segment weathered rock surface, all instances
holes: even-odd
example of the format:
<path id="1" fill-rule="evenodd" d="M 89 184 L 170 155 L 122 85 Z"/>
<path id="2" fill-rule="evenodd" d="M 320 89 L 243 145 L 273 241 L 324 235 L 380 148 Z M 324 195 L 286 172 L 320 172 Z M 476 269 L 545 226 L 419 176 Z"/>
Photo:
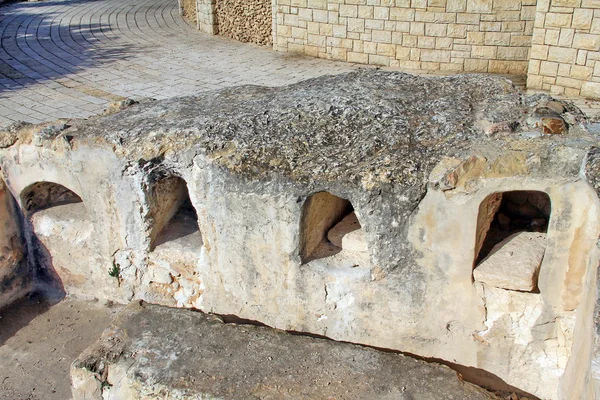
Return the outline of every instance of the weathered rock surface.
<path id="1" fill-rule="evenodd" d="M 126 302 L 135 297 L 172 306 L 189 307 L 259 321 L 280 329 L 308 332 L 340 340 L 399 350 L 487 370 L 509 384 L 543 398 L 587 398 L 592 391 L 591 358 L 595 269 L 599 263 L 600 205 L 598 198 L 598 134 L 585 128 L 582 114 L 570 104 L 541 95 L 526 97 L 505 80 L 488 76 L 417 77 L 398 73 L 364 71 L 275 88 L 244 86 L 178 99 L 132 105 L 121 112 L 88 121 L 70 121 L 63 130 L 42 136 L 43 127 L 24 126 L 3 133 L 0 160 L 3 177 L 20 206 L 27 210 L 27 191 L 41 181 L 62 185 L 83 200 L 93 231 L 81 248 L 92 250 L 84 286 L 64 288 L 68 293 L 87 292 L 100 299 Z M 551 216 L 547 220 L 547 246 L 538 277 L 539 294 L 500 289 L 473 280 L 473 265 L 498 208 L 493 204 L 482 205 L 491 195 L 517 191 L 542 194 L 551 200 Z M 350 252 L 331 245 L 318 255 L 328 231 L 353 209 L 359 219 L 367 252 Z M 172 176 L 185 181 L 199 231 L 195 234 L 172 218 L 182 196 L 156 188 Z M 32 215 L 23 234 L 31 240 L 49 231 L 47 252 L 65 255 L 79 249 L 37 223 Z M 64 257 L 39 259 L 29 251 L 39 270 L 81 272 Z M 564 121 L 563 131 L 543 121 L 546 117 Z M 61 212 L 53 216 L 56 226 L 70 218 Z"/>
<path id="2" fill-rule="evenodd" d="M 293 335 L 269 328 L 247 325 L 225 324 L 218 317 L 186 310 L 172 309 L 135 301 L 129 305 L 106 330 L 99 341 L 82 353 L 73 364 L 71 370 L 74 400 L 115 399 L 123 400 L 165 398 L 190 399 L 326 399 L 330 398 L 343 399 L 492 399 L 496 396 L 459 379 L 456 373 L 447 367 L 410 358 L 402 355 L 379 351 L 355 345 Z"/>
<path id="3" fill-rule="evenodd" d="M 542 233 L 520 232 L 509 237 L 496 245 L 489 254 L 474 270 L 474 279 L 499 288 L 529 292 L 536 289 L 538 275 L 547 244 L 546 235 Z"/>

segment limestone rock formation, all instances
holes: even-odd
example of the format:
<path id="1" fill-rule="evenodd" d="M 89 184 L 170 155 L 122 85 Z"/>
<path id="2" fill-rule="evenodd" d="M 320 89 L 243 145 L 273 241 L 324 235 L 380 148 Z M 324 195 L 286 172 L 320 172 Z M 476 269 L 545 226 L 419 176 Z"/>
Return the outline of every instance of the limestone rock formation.
<path id="1" fill-rule="evenodd" d="M 43 127 L 26 126 L 3 133 L 0 164 L 5 181 L 23 211 L 45 181 L 65 188 L 83 202 L 65 204 L 49 195 L 47 208 L 26 215 L 23 236 L 32 243 L 39 241 L 54 258 L 35 256 L 42 246 L 29 248 L 28 258 L 35 261 L 34 270 L 75 276 L 83 274 L 87 279 L 64 279 L 66 291 L 124 303 L 134 298 L 175 307 L 190 307 L 257 321 L 279 329 L 308 332 L 340 340 L 393 349 L 485 370 L 510 385 L 545 399 L 591 398 L 596 388 L 592 373 L 596 272 L 600 252 L 596 244 L 600 231 L 597 158 L 598 135 L 586 128 L 584 116 L 572 105 L 543 95 L 524 96 L 507 80 L 486 76 L 418 77 L 400 73 L 365 71 L 337 76 L 327 76 L 284 87 L 241 86 L 189 97 L 132 105 L 121 112 L 86 121 L 68 121 L 69 126 L 48 136 L 38 134 Z M 518 232 L 545 233 L 547 238 L 535 292 L 501 289 L 473 279 L 474 269 L 499 242 Z M 75 220 L 59 208 L 83 207 L 91 234 L 71 236 L 80 240 L 71 250 L 85 255 L 89 267 L 84 270 L 64 257 L 70 244 L 51 237 Z M 337 247 L 326 237 L 332 228 L 353 211 L 363 232 L 354 242 L 359 252 Z"/>
<path id="2" fill-rule="evenodd" d="M 218 317 L 190 311 L 167 308 L 144 303 L 134 302 L 127 307 L 104 333 L 98 342 L 83 353 L 72 365 L 73 398 L 90 400 L 167 398 L 188 399 L 340 399 L 431 399 L 495 399 L 492 394 L 459 379 L 456 373 L 447 367 L 403 356 L 353 345 L 294 335 L 264 327 L 223 323 Z"/>

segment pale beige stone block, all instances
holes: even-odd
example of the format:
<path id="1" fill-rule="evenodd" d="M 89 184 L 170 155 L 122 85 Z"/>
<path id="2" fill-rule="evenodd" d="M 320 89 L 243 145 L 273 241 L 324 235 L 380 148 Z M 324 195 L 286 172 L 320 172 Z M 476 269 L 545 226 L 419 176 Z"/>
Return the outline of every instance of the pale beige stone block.
<path id="1" fill-rule="evenodd" d="M 557 76 L 558 70 L 558 66 L 559 64 L 555 62 L 543 61 L 542 61 L 540 65 L 539 72 L 541 75 L 548 76 Z"/>
<path id="2" fill-rule="evenodd" d="M 575 9 L 573 12 L 573 16 L 572 23 L 571 27 L 577 29 L 590 29 L 592 24 L 593 13 L 593 9 Z"/>
<path id="3" fill-rule="evenodd" d="M 403 37 L 403 33 L 401 32 L 392 32 L 392 43 L 394 44 L 401 45 L 402 43 Z"/>
<path id="4" fill-rule="evenodd" d="M 488 66 L 488 73 L 508 74 L 510 70 L 510 62 L 508 61 L 494 60 L 490 60 Z"/>
<path id="5" fill-rule="evenodd" d="M 463 69 L 462 63 L 440 63 L 440 69 L 441 71 L 450 72 L 461 72 Z"/>
<path id="6" fill-rule="evenodd" d="M 377 54 L 393 58 L 395 58 L 395 50 L 396 46 L 392 44 L 384 43 L 378 43 L 377 48 Z"/>
<path id="7" fill-rule="evenodd" d="M 410 51 L 410 60 L 413 61 L 420 61 L 421 49 L 415 48 L 411 48 Z"/>
<path id="8" fill-rule="evenodd" d="M 533 21 L 535 20 L 535 16 L 536 8 L 535 6 L 523 6 L 521 9 L 520 19 L 524 21 Z"/>
<path id="9" fill-rule="evenodd" d="M 401 60 L 410 60 L 410 48 L 405 47 L 401 46 L 396 46 L 396 59 Z"/>
<path id="10" fill-rule="evenodd" d="M 560 76 L 566 77 L 570 76 L 570 72 L 571 66 L 572 65 L 564 63 L 566 64 L 559 64 L 558 72 L 557 75 Z"/>
<path id="11" fill-rule="evenodd" d="M 527 73 L 533 75 L 539 75 L 540 68 L 541 62 L 540 60 L 536 60 L 530 59 L 528 65 L 527 69 Z"/>
<path id="12" fill-rule="evenodd" d="M 384 20 L 388 20 L 390 17 L 390 11 L 389 7 L 374 7 L 374 16 L 372 16 L 376 19 Z"/>
<path id="13" fill-rule="evenodd" d="M 365 53 L 370 54 L 376 54 L 377 50 L 377 44 L 372 42 L 365 42 L 364 45 L 364 49 Z"/>
<path id="14" fill-rule="evenodd" d="M 551 0 L 551 5 L 555 7 L 579 7 L 581 4 L 581 0 Z"/>
<path id="15" fill-rule="evenodd" d="M 426 9 L 427 7 L 427 0 L 411 0 L 411 3 L 410 8 L 416 9 L 419 8 Z"/>
<path id="16" fill-rule="evenodd" d="M 333 25 L 332 27 L 332 31 L 333 37 L 342 38 L 346 38 L 347 36 L 347 29 L 346 25 Z"/>
<path id="17" fill-rule="evenodd" d="M 358 6 L 356 5 L 351 5 L 341 4 L 339 10 L 339 15 L 342 17 L 357 18 L 358 16 Z"/>
<path id="18" fill-rule="evenodd" d="M 581 87 L 580 95 L 583 97 L 591 99 L 600 99 L 600 83 L 594 82 L 585 82 Z"/>
<path id="19" fill-rule="evenodd" d="M 467 72 L 487 72 L 488 65 L 488 61 L 486 60 L 469 59 L 465 59 L 464 62 L 464 70 Z"/>
<path id="20" fill-rule="evenodd" d="M 510 46 L 514 46 L 531 47 L 531 43 L 532 37 L 527 35 L 512 35 L 511 38 L 510 42 Z"/>
<path id="21" fill-rule="evenodd" d="M 534 44 L 543 45 L 545 40 L 545 34 L 546 30 L 541 28 L 536 28 L 533 30 L 532 39 L 532 45 Z"/>
<path id="22" fill-rule="evenodd" d="M 530 55 L 532 59 L 544 60 L 548 60 L 549 46 L 543 45 L 533 45 L 531 49 L 531 51 Z"/>
<path id="23" fill-rule="evenodd" d="M 456 16 L 456 22 L 460 24 L 475 25 L 479 25 L 480 21 L 480 14 L 476 13 L 458 13 Z"/>
<path id="24" fill-rule="evenodd" d="M 562 63 L 573 64 L 575 63 L 577 54 L 577 50 L 573 49 L 557 47 L 550 47 L 548 53 L 548 61 L 554 61 Z"/>
<path id="25" fill-rule="evenodd" d="M 587 8 L 600 9 L 600 0 L 582 0 L 581 5 L 583 8 Z"/>
<path id="26" fill-rule="evenodd" d="M 308 7 L 312 9 L 316 9 L 325 10 L 327 9 L 327 0 L 308 0 Z"/>
<path id="27" fill-rule="evenodd" d="M 364 32 L 365 28 L 365 21 L 364 19 L 352 18 L 348 18 L 348 28 L 347 28 L 349 32 Z"/>
<path id="28" fill-rule="evenodd" d="M 446 0 L 428 0 L 427 3 L 428 7 L 437 7 L 445 9 L 446 7 Z"/>
<path id="29" fill-rule="evenodd" d="M 576 79 L 585 80 L 583 81 L 591 80 L 593 72 L 593 68 L 584 66 L 574 65 L 571 68 L 570 75 L 572 78 Z"/>
<path id="30" fill-rule="evenodd" d="M 374 16 L 374 11 L 372 6 L 364 6 L 360 5 L 362 6 L 358 6 L 358 17 L 361 18 L 368 19 L 372 19 Z"/>
<path id="31" fill-rule="evenodd" d="M 496 59 L 497 51 L 497 47 L 495 46 L 474 46 L 473 45 L 471 54 L 473 58 L 486 59 Z"/>
<path id="32" fill-rule="evenodd" d="M 541 76 L 533 75 L 528 75 L 527 78 L 527 88 L 534 89 L 541 89 L 543 84 Z"/>
<path id="33" fill-rule="evenodd" d="M 593 34 L 575 33 L 573 40 L 573 47 L 579 49 L 583 49 L 591 51 L 596 51 L 600 50 L 600 35 Z"/>
<path id="34" fill-rule="evenodd" d="M 467 44 L 477 45 L 481 45 L 484 44 L 485 36 L 485 32 L 467 32 L 466 41 Z"/>
<path id="35" fill-rule="evenodd" d="M 410 33 L 411 35 L 420 36 L 424 36 L 425 34 L 425 24 L 421 22 L 412 22 L 410 28 Z"/>
<path id="36" fill-rule="evenodd" d="M 369 55 L 368 54 L 353 52 L 348 52 L 347 55 L 347 61 L 349 62 L 363 64 L 368 64 L 369 59 Z"/>
<path id="37" fill-rule="evenodd" d="M 546 36 L 545 34 L 544 44 L 549 45 L 558 45 L 559 40 L 560 30 L 556 29 L 550 29 L 546 30 Z"/>
<path id="38" fill-rule="evenodd" d="M 428 36 L 441 37 L 445 37 L 447 33 L 447 25 L 445 24 L 427 23 L 425 27 L 425 34 Z"/>
<path id="39" fill-rule="evenodd" d="M 506 10 L 520 10 L 521 8 L 521 0 L 493 0 L 493 10 L 497 11 Z"/>
<path id="40" fill-rule="evenodd" d="M 467 25 L 457 24 L 449 24 L 447 27 L 447 36 L 451 38 L 466 38 L 467 36 Z"/>
<path id="41" fill-rule="evenodd" d="M 322 10 L 313 9 L 313 21 L 318 22 L 325 23 L 329 22 L 330 23 L 337 23 L 338 21 L 339 15 L 337 12 L 333 13 Z"/>
<path id="42" fill-rule="evenodd" d="M 453 45 L 453 41 L 451 38 L 447 38 L 437 37 L 435 40 L 435 48 L 437 49 L 448 50 L 452 50 Z"/>
<path id="43" fill-rule="evenodd" d="M 325 47 L 326 45 L 326 37 L 324 36 L 312 34 L 308 34 L 307 43 L 309 45 L 314 46 Z"/>
<path id="44" fill-rule="evenodd" d="M 578 50 L 576 62 L 576 64 L 581 65 L 586 65 L 587 61 L 587 57 L 588 51 L 586 50 Z M 600 67 L 600 63 L 596 63 L 599 65 Z"/>
<path id="45" fill-rule="evenodd" d="M 369 55 L 369 64 L 374 65 L 389 66 L 390 60 L 390 58 L 386 56 L 376 55 Z"/>
<path id="46" fill-rule="evenodd" d="M 483 282 L 489 285 L 504 289 L 523 291 L 532 291 L 537 288 L 537 279 L 539 271 L 546 249 L 546 237 L 545 233 L 521 232 L 511 236 L 495 246 L 487 257 L 473 270 L 473 276 L 476 281 Z"/>
<path id="47" fill-rule="evenodd" d="M 369 19 L 365 20 L 365 29 L 380 30 L 384 30 L 385 25 L 385 21 L 381 20 L 380 20 Z"/>
<path id="48" fill-rule="evenodd" d="M 502 22 L 502 32 L 524 32 L 525 28 L 525 22 L 509 21 L 507 22 Z"/>
<path id="49" fill-rule="evenodd" d="M 466 10 L 466 6 L 467 0 L 447 0 L 446 3 L 446 11 L 449 12 L 465 12 Z"/>
<path id="50" fill-rule="evenodd" d="M 405 61 L 402 60 L 398 61 L 398 66 L 399 68 L 408 69 L 412 69 L 416 70 L 420 69 L 421 65 L 422 64 L 418 61 Z"/>
<path id="51" fill-rule="evenodd" d="M 493 7 L 493 3 L 492 0 L 467 0 L 467 11 L 471 13 L 487 13 L 491 12 Z"/>
<path id="52" fill-rule="evenodd" d="M 509 64 L 509 73 L 511 74 L 524 75 L 527 73 L 528 67 L 528 62 L 526 61 L 511 61 Z"/>
<path id="53" fill-rule="evenodd" d="M 484 45 L 491 45 L 506 46 L 510 45 L 511 38 L 510 33 L 492 32 L 486 32 L 484 38 Z"/>
<path id="54" fill-rule="evenodd" d="M 412 48 L 417 47 L 418 41 L 418 37 L 413 35 L 404 35 L 402 45 L 406 47 Z"/>
<path id="55" fill-rule="evenodd" d="M 416 10 L 415 13 L 415 21 L 420 22 L 434 22 L 435 20 L 435 14 L 434 12 L 430 12 L 423 10 Z"/>
<path id="56" fill-rule="evenodd" d="M 502 23 L 500 22 L 482 22 L 484 21 L 480 22 L 480 29 L 481 31 L 492 32 L 500 32 L 502 28 Z"/>
<path id="57" fill-rule="evenodd" d="M 420 36 L 419 38 L 418 36 L 418 46 L 419 48 L 430 49 L 434 49 L 435 47 L 435 38 L 433 37 Z"/>
<path id="58" fill-rule="evenodd" d="M 571 24 L 572 14 L 547 13 L 545 17 L 545 22 L 544 26 L 548 28 L 548 27 L 563 28 L 569 28 Z"/>
<path id="59" fill-rule="evenodd" d="M 567 77 L 559 76 L 556 79 L 556 84 L 564 87 L 577 89 L 580 90 L 584 82 L 580 80 Z"/>
<path id="60" fill-rule="evenodd" d="M 373 30 L 371 33 L 373 42 L 384 43 L 391 43 L 392 36 L 392 32 L 388 31 Z"/>
<path id="61" fill-rule="evenodd" d="M 525 47 L 498 47 L 497 52 L 497 58 L 500 60 L 506 60 L 525 61 L 529 59 L 529 48 Z"/>
<path id="62" fill-rule="evenodd" d="M 390 18 L 391 20 L 400 21 L 414 21 L 415 14 L 415 10 L 413 9 L 399 8 L 390 8 Z"/>
<path id="63" fill-rule="evenodd" d="M 575 30 L 573 29 L 562 28 L 560 31 L 559 39 L 558 41 L 558 45 L 562 47 L 571 47 L 573 41 Z"/>

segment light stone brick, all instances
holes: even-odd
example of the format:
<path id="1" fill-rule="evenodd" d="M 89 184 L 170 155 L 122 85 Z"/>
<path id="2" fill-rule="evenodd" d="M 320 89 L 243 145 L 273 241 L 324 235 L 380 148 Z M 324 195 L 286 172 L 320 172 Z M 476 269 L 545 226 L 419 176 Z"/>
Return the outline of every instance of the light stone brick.
<path id="1" fill-rule="evenodd" d="M 579 7 L 581 4 L 581 0 L 552 0 L 551 4 L 555 7 Z"/>
<path id="2" fill-rule="evenodd" d="M 565 28 L 569 28 L 571 24 L 572 16 L 571 14 L 547 13 L 545 17 L 545 27 Z"/>
<path id="3" fill-rule="evenodd" d="M 500 60 L 513 60 L 524 61 L 528 60 L 529 52 L 529 48 L 525 47 L 497 47 L 497 58 Z"/>
<path id="4" fill-rule="evenodd" d="M 497 11 L 504 10 L 520 10 L 521 8 L 521 1 L 519 0 L 493 0 L 493 10 Z"/>
<path id="5" fill-rule="evenodd" d="M 536 8 L 535 6 L 524 6 L 521 8 L 521 12 L 520 19 L 524 21 L 531 21 L 535 20 L 535 16 Z"/>
<path id="6" fill-rule="evenodd" d="M 441 71 L 450 72 L 461 72 L 463 69 L 462 63 L 440 63 L 440 69 Z"/>
<path id="7" fill-rule="evenodd" d="M 413 9 L 395 8 L 390 8 L 390 18 L 391 20 L 400 21 L 414 21 L 415 14 L 415 10 Z"/>
<path id="8" fill-rule="evenodd" d="M 525 22 L 521 22 L 509 21 L 507 22 L 502 22 L 502 32 L 523 32 L 525 28 Z"/>
<path id="9" fill-rule="evenodd" d="M 435 20 L 435 13 L 422 10 L 416 10 L 415 13 L 415 21 L 420 22 L 434 22 Z"/>
<path id="10" fill-rule="evenodd" d="M 573 40 L 575 31 L 574 29 L 566 29 L 564 28 L 560 30 L 560 37 L 559 35 L 558 45 L 562 47 L 571 47 L 572 45 Z"/>
<path id="11" fill-rule="evenodd" d="M 469 59 L 465 59 L 464 62 L 464 70 L 467 72 L 487 72 L 488 65 L 488 61 L 486 60 Z"/>
<path id="12" fill-rule="evenodd" d="M 420 59 L 421 49 L 417 48 L 411 48 L 410 51 L 410 60 L 413 61 L 420 61 Z"/>
<path id="13" fill-rule="evenodd" d="M 488 13 L 492 11 L 492 8 L 493 4 L 492 0 L 467 0 L 467 11 L 471 13 Z"/>
<path id="14" fill-rule="evenodd" d="M 427 0 L 411 0 L 411 8 L 417 8 L 426 9 L 427 7 Z"/>
<path id="15" fill-rule="evenodd" d="M 413 22 L 412 24 L 411 22 L 410 33 L 411 35 L 420 36 L 424 36 L 425 34 L 425 24 L 420 22 Z"/>
<path id="16" fill-rule="evenodd" d="M 403 33 L 399 32 L 392 32 L 392 43 L 395 44 L 401 45 L 402 43 L 403 37 Z"/>
<path id="17" fill-rule="evenodd" d="M 550 47 L 548 53 L 548 61 L 554 61 L 562 63 L 574 64 L 576 60 L 577 53 L 576 49 L 563 48 L 557 47 Z"/>
<path id="18" fill-rule="evenodd" d="M 385 31 L 373 30 L 372 33 L 372 39 L 374 42 L 383 43 L 391 43 L 392 35 L 393 34 L 389 31 Z"/>
<path id="19" fill-rule="evenodd" d="M 353 52 L 348 52 L 347 55 L 347 60 L 348 62 L 364 64 L 368 64 L 369 59 L 369 55 L 368 54 Z"/>
<path id="20" fill-rule="evenodd" d="M 544 60 L 548 60 L 549 46 L 543 45 L 533 45 L 531 49 L 530 56 L 533 59 Z"/>
<path id="21" fill-rule="evenodd" d="M 490 59 L 488 66 L 488 72 L 491 73 L 505 74 L 509 74 L 511 61 L 491 60 Z"/>
<path id="22" fill-rule="evenodd" d="M 571 65 L 567 64 L 559 64 L 558 72 L 557 75 L 566 77 L 570 76 L 570 73 Z"/>
<path id="23" fill-rule="evenodd" d="M 376 19 L 384 20 L 388 20 L 390 17 L 390 11 L 389 7 L 374 7 L 374 16 L 372 16 Z"/>
<path id="24" fill-rule="evenodd" d="M 450 38 L 436 37 L 435 42 L 435 48 L 438 49 L 447 50 L 451 50 L 453 46 L 453 40 Z"/>
<path id="25" fill-rule="evenodd" d="M 418 47 L 422 49 L 424 48 L 427 49 L 434 49 L 435 47 L 435 38 L 433 37 L 420 36 L 419 38 L 418 36 Z"/>
<path id="26" fill-rule="evenodd" d="M 556 85 L 562 86 L 564 87 L 577 89 L 581 89 L 583 82 L 583 81 L 576 79 L 565 77 L 560 76 L 556 78 Z"/>
<path id="27" fill-rule="evenodd" d="M 573 16 L 572 23 L 571 27 L 577 29 L 590 29 L 592 24 L 593 10 L 589 9 L 575 9 L 573 12 Z"/>
<path id="28" fill-rule="evenodd" d="M 542 77 L 535 75 L 528 75 L 527 80 L 527 87 L 531 89 L 541 89 L 542 87 Z"/>
<path id="29" fill-rule="evenodd" d="M 308 0 L 308 7 L 310 7 L 312 9 L 326 10 L 327 8 L 327 0 Z"/>
<path id="30" fill-rule="evenodd" d="M 449 12 L 465 12 L 466 10 L 466 6 L 467 0 L 447 0 L 446 5 L 446 11 Z"/>
<path id="31" fill-rule="evenodd" d="M 447 25 L 443 24 L 427 23 L 425 27 L 425 34 L 428 36 L 441 37 L 445 37 L 447 32 Z"/>
<path id="32" fill-rule="evenodd" d="M 374 65 L 389 66 L 390 60 L 390 58 L 386 56 L 376 55 L 371 54 L 370 56 L 369 54 L 369 64 Z"/>
<path id="33" fill-rule="evenodd" d="M 332 28 L 332 33 L 334 37 L 341 38 L 346 38 L 347 36 L 347 27 L 344 25 L 333 25 Z"/>
<path id="34" fill-rule="evenodd" d="M 600 83 L 592 82 L 587 82 L 582 84 L 580 95 L 583 97 L 591 99 L 600 99 Z"/>
<path id="35" fill-rule="evenodd" d="M 493 32 L 486 32 L 484 38 L 484 45 L 495 45 L 506 46 L 510 45 L 510 40 L 511 38 L 509 33 Z"/>
<path id="36" fill-rule="evenodd" d="M 499 32 L 501 31 L 502 23 L 500 22 L 482 22 L 484 21 L 480 22 L 480 29 L 481 31 L 492 32 Z"/>
<path id="37" fill-rule="evenodd" d="M 348 18 L 348 31 L 351 32 L 364 32 L 365 27 L 365 23 L 364 19 L 352 18 Z"/>
<path id="38" fill-rule="evenodd" d="M 591 80 L 593 72 L 593 68 L 584 66 L 573 65 L 571 68 L 570 75 L 573 78 L 582 80 L 586 81 Z"/>
<path id="39" fill-rule="evenodd" d="M 544 40 L 544 44 L 549 45 L 558 45 L 559 39 L 560 30 L 552 29 L 548 29 L 546 32 L 545 38 Z"/>
<path id="40" fill-rule="evenodd" d="M 534 44 L 543 45 L 545 40 L 545 34 L 546 30 L 544 29 L 539 28 L 535 28 L 532 35 L 532 44 Z"/>
<path id="41" fill-rule="evenodd" d="M 313 46 L 325 47 L 326 45 L 326 38 L 327 37 L 319 35 L 309 34 L 308 33 L 307 44 Z"/>
<path id="42" fill-rule="evenodd" d="M 358 6 L 354 5 L 350 5 L 342 4 L 339 9 L 339 15 L 342 17 L 357 18 L 358 16 Z"/>
<path id="43" fill-rule="evenodd" d="M 358 16 L 359 18 L 372 19 L 374 16 L 374 11 L 372 6 L 358 6 Z"/>
<path id="44" fill-rule="evenodd" d="M 408 69 L 413 69 L 415 70 L 420 69 L 420 65 L 421 65 L 419 61 L 399 61 L 398 66 L 399 68 Z"/>
<path id="45" fill-rule="evenodd" d="M 541 61 L 539 60 L 529 60 L 529 62 L 527 68 L 527 73 L 533 75 L 539 75 Z"/>
<path id="46" fill-rule="evenodd" d="M 479 25 L 480 21 L 480 14 L 474 13 L 458 13 L 456 17 L 456 22 L 460 24 L 475 25 Z"/>
<path id="47" fill-rule="evenodd" d="M 527 35 L 513 35 L 515 36 L 511 36 L 510 46 L 525 46 L 530 47 L 531 43 L 532 37 Z"/>
<path id="48" fill-rule="evenodd" d="M 384 30 L 385 26 L 385 21 L 381 20 L 378 20 L 369 19 L 365 20 L 365 29 Z"/>
<path id="49" fill-rule="evenodd" d="M 593 34 L 575 33 L 573 40 L 573 47 L 579 49 L 583 49 L 592 51 L 596 51 L 600 50 L 600 35 Z"/>
<path id="50" fill-rule="evenodd" d="M 486 59 L 496 59 L 497 51 L 497 47 L 495 46 L 473 46 L 472 49 L 471 54 L 473 58 Z"/>
<path id="51" fill-rule="evenodd" d="M 417 47 L 417 45 L 418 37 L 413 35 L 404 35 L 402 45 L 406 47 Z"/>
<path id="52" fill-rule="evenodd" d="M 377 44 L 372 42 L 365 42 L 364 45 L 364 49 L 365 53 L 370 54 L 376 54 L 377 50 Z"/>
<path id="53" fill-rule="evenodd" d="M 586 65 L 587 61 L 587 56 L 588 52 L 585 50 L 578 50 L 576 62 L 576 64 L 581 65 Z M 600 66 L 600 63 L 597 63 L 598 66 Z"/>
<path id="54" fill-rule="evenodd" d="M 421 61 L 426 62 L 450 62 L 450 51 L 430 49 L 422 49 L 421 52 Z"/>
<path id="55" fill-rule="evenodd" d="M 540 75 L 549 76 L 556 76 L 558 71 L 558 66 L 559 64 L 555 62 L 542 61 L 540 65 L 539 72 Z"/>
<path id="56" fill-rule="evenodd" d="M 378 43 L 377 48 L 377 54 L 385 56 L 394 58 L 395 56 L 395 50 L 396 46 L 391 44 L 385 43 Z"/>
<path id="57" fill-rule="evenodd" d="M 467 36 L 467 26 L 465 25 L 453 24 L 449 24 L 447 27 L 447 36 L 451 38 L 466 38 Z"/>
<path id="58" fill-rule="evenodd" d="M 467 32 L 466 41 L 467 44 L 477 45 L 481 45 L 484 44 L 485 37 L 485 33 L 483 32 Z"/>
<path id="59" fill-rule="evenodd" d="M 408 48 L 401 46 L 396 46 L 396 59 L 401 60 L 410 60 L 410 48 Z"/>

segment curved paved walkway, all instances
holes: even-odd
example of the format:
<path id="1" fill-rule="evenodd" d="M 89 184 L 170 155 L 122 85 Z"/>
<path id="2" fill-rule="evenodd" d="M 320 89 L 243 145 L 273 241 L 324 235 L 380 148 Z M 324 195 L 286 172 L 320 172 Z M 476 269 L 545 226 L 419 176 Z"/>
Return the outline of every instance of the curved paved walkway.
<path id="1" fill-rule="evenodd" d="M 274 52 L 271 48 L 245 44 L 221 37 L 203 34 L 187 23 L 179 15 L 177 0 L 45 0 L 40 2 L 11 3 L 0 6 L 0 128 L 20 119 L 34 123 L 54 120 L 58 118 L 87 117 L 102 112 L 110 102 L 128 97 L 136 99 L 147 97 L 160 99 L 242 84 L 282 85 L 325 74 L 333 74 L 353 70 L 355 65 Z M 596 113 L 600 108 L 600 102 L 576 101 L 588 112 Z"/>
<path id="2" fill-rule="evenodd" d="M 241 84 L 281 85 L 329 73 L 338 73 L 354 69 L 353 65 L 273 52 L 270 48 L 240 43 L 226 38 L 209 36 L 198 31 L 180 17 L 176 0 L 46 0 L 41 2 L 25 2 L 8 4 L 0 7 L 0 127 L 20 119 L 34 123 L 66 117 L 85 117 L 102 112 L 108 103 L 125 97 L 138 98 L 149 97 L 159 99 Z"/>

